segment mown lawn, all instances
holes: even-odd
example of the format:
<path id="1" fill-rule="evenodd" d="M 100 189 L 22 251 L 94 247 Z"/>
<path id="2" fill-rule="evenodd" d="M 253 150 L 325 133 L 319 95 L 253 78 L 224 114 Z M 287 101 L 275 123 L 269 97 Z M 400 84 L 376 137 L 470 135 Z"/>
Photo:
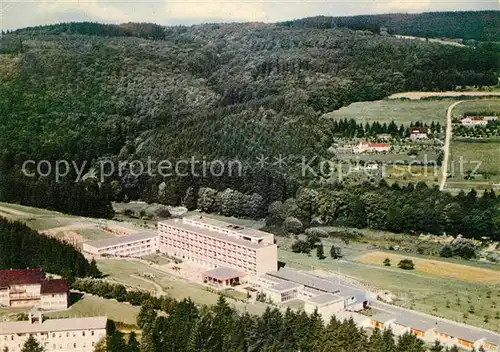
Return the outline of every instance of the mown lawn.
<path id="1" fill-rule="evenodd" d="M 133 306 L 127 303 L 120 303 L 114 300 L 107 300 L 99 297 L 86 294 L 87 295 L 82 296 L 80 300 L 72 305 L 68 310 L 60 312 L 53 312 L 45 314 L 50 317 L 57 318 L 82 317 L 95 316 L 101 316 L 105 315 L 110 319 L 130 325 L 136 325 L 136 319 L 140 309 L 140 307 Z"/>

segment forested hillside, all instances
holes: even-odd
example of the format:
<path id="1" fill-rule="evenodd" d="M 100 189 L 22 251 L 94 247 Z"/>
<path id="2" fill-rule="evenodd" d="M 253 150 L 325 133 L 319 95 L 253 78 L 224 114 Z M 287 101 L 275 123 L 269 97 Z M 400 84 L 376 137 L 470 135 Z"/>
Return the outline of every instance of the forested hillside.
<path id="1" fill-rule="evenodd" d="M 321 16 L 291 21 L 283 22 L 282 26 L 301 28 L 322 28 L 345 27 L 353 29 L 360 29 L 369 30 L 379 34 L 383 27 L 391 34 L 396 34 L 423 37 L 438 37 L 464 39 L 473 39 L 481 41 L 500 41 L 500 29 L 498 25 L 500 21 L 500 11 L 467 11 L 465 12 L 435 12 L 416 14 L 398 14 L 366 15 L 346 17 L 331 17 Z"/>
<path id="2" fill-rule="evenodd" d="M 447 90 L 459 85 L 488 85 L 497 84 L 498 48 L 491 44 L 480 44 L 474 48 L 461 48 L 417 41 L 408 41 L 345 28 L 289 28 L 276 24 L 219 24 L 165 28 L 162 35 L 156 35 L 158 26 L 126 24 L 117 28 L 95 24 L 85 23 L 42 27 L 6 34 L 0 41 L 0 199 L 56 209 L 77 214 L 108 217 L 113 215 L 108 201 L 139 198 L 171 204 L 180 204 L 189 187 L 231 188 L 247 194 L 261 194 L 264 205 L 293 196 L 301 183 L 312 181 L 298 179 L 292 170 L 253 169 L 257 156 L 293 155 L 297 158 L 326 155 L 333 138 L 331 122 L 320 118 L 321 114 L 357 101 L 381 99 L 392 93 L 408 90 Z M 128 165 L 100 185 L 92 181 L 74 183 L 74 173 L 68 174 L 67 181 L 55 184 L 53 178 L 25 177 L 20 169 L 25 160 L 70 160 L 87 170 L 95 160 L 176 159 L 190 157 L 226 160 L 236 158 L 249 164 L 247 172 L 241 177 L 207 177 L 153 178 L 133 176 Z M 163 195 L 159 196 L 159 185 L 164 181 Z"/>

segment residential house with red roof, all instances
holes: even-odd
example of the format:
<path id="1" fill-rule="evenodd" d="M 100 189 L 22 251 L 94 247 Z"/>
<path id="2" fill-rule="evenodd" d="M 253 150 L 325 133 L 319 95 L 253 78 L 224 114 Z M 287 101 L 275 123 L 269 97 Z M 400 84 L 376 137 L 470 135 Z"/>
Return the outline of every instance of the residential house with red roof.
<path id="1" fill-rule="evenodd" d="M 363 141 L 359 143 L 355 148 L 354 146 L 354 153 L 363 153 L 386 152 L 390 151 L 390 145 L 387 143 L 376 143 Z"/>
<path id="2" fill-rule="evenodd" d="M 0 270 L 0 306 L 13 307 L 36 307 L 49 310 L 57 310 L 68 308 L 69 287 L 66 279 L 57 279 L 47 278 L 43 269 L 39 268 L 33 269 L 29 268 L 27 269 L 20 269 Z"/>

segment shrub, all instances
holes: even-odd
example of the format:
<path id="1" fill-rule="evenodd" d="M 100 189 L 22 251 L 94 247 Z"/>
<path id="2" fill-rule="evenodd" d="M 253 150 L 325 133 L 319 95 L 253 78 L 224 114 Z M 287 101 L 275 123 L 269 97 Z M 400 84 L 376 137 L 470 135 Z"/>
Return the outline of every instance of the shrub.
<path id="1" fill-rule="evenodd" d="M 308 253 L 310 252 L 310 248 L 308 242 L 300 240 L 297 240 L 292 246 L 291 248 L 294 253 Z"/>
<path id="2" fill-rule="evenodd" d="M 386 266 L 391 266 L 391 260 L 388 258 L 386 258 L 383 263 L 385 267 Z"/>
<path id="3" fill-rule="evenodd" d="M 305 234 L 309 237 L 310 236 L 314 236 L 320 238 L 328 238 L 329 236 L 328 232 L 327 231 L 320 228 L 310 228 L 305 230 Z"/>
<path id="4" fill-rule="evenodd" d="M 448 258 L 453 257 L 454 253 L 452 248 L 448 245 L 446 245 L 441 249 L 440 254 L 440 256 L 446 258 Z"/>
<path id="5" fill-rule="evenodd" d="M 401 269 L 406 270 L 412 270 L 416 267 L 415 266 L 412 260 L 408 259 L 403 259 L 398 263 L 398 267 Z"/>
<path id="6" fill-rule="evenodd" d="M 303 226 L 302 222 L 298 219 L 294 217 L 287 217 L 284 222 L 284 227 L 286 231 L 294 234 L 298 234 L 302 232 Z"/>

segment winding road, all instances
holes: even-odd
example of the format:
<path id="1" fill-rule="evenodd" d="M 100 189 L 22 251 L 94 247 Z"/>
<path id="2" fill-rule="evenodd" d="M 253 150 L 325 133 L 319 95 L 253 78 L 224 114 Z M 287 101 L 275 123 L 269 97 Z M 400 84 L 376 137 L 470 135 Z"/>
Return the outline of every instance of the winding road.
<path id="1" fill-rule="evenodd" d="M 464 101 L 458 101 L 449 106 L 447 112 L 447 121 L 446 136 L 444 148 L 444 157 L 442 163 L 441 172 L 442 170 L 442 175 L 439 190 L 443 191 L 445 187 L 447 179 L 448 168 L 450 151 L 450 146 L 452 135 L 452 113 L 454 108 L 459 104 Z"/>

